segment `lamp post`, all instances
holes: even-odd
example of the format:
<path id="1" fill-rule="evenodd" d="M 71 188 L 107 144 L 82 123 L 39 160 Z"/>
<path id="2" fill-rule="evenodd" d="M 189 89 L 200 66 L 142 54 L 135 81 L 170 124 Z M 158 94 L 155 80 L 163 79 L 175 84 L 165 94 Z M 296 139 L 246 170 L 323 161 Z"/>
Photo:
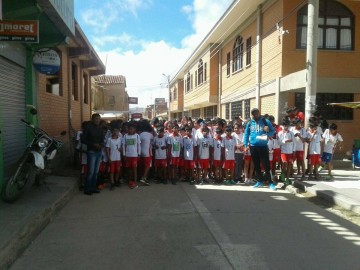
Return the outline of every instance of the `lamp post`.
<path id="1" fill-rule="evenodd" d="M 168 122 L 170 119 L 170 114 L 171 116 L 170 109 L 170 99 L 171 95 L 170 88 L 170 75 L 167 75 L 163 73 L 162 75 L 166 77 L 167 78 L 168 88 L 168 98 L 169 96 L 168 103 Z"/>

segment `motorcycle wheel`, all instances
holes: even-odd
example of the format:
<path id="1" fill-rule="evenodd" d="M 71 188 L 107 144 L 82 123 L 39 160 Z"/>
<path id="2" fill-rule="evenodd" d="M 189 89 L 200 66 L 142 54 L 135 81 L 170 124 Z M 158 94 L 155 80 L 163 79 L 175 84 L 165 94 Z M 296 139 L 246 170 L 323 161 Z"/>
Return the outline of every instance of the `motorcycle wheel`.
<path id="1" fill-rule="evenodd" d="M 13 202 L 19 198 L 23 193 L 31 187 L 35 179 L 36 175 L 36 168 L 32 162 L 27 162 L 20 166 L 19 166 L 15 173 L 10 178 L 5 184 L 3 195 L 3 200 L 7 202 Z"/>

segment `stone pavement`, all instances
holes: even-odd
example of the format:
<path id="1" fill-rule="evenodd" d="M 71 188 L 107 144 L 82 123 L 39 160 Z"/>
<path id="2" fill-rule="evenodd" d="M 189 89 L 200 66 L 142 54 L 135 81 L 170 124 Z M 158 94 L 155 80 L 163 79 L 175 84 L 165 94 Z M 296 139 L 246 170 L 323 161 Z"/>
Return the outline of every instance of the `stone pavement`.
<path id="1" fill-rule="evenodd" d="M 48 176 L 46 182 L 47 186 L 34 187 L 26 194 L 14 203 L 10 204 L 0 201 L 0 269 L 7 269 L 46 226 L 52 219 L 70 199 L 72 196 L 78 192 L 76 171 L 63 176 Z M 334 179 L 330 181 L 295 181 L 292 190 L 301 189 L 330 201 L 337 205 L 354 212 L 360 214 L 360 169 L 352 169 L 351 162 L 346 161 L 335 162 Z M 326 174 L 325 170 L 322 174 Z"/>

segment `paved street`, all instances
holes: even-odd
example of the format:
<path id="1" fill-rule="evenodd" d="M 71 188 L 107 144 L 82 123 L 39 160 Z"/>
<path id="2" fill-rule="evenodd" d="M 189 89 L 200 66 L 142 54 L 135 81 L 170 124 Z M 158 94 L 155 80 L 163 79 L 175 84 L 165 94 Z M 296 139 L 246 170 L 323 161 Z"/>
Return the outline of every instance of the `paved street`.
<path id="1" fill-rule="evenodd" d="M 18 269 L 293 269 L 360 269 L 360 228 L 353 224 L 305 200 L 285 191 L 273 192 L 266 188 L 255 190 L 251 187 L 239 186 L 191 186 L 186 183 L 182 183 L 176 186 L 159 184 L 131 190 L 124 186 L 111 192 L 107 190 L 92 196 L 77 194 L 37 238 L 10 269 Z"/>

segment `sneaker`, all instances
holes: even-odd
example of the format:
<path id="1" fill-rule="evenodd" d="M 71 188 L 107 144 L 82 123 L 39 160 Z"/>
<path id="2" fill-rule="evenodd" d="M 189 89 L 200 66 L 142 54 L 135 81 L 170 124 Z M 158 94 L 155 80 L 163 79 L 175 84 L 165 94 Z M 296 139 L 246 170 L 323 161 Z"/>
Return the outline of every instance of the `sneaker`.
<path id="1" fill-rule="evenodd" d="M 277 190 L 275 184 L 273 183 L 272 182 L 269 186 L 270 189 L 274 191 L 276 191 Z"/>
<path id="2" fill-rule="evenodd" d="M 291 181 L 288 179 L 285 180 L 285 185 L 291 185 Z"/>
<path id="3" fill-rule="evenodd" d="M 237 185 L 239 185 L 243 183 L 241 181 L 237 181 L 236 184 Z"/>
<path id="4" fill-rule="evenodd" d="M 141 178 L 140 181 L 144 186 L 150 186 L 150 184 L 145 178 Z"/>
<path id="5" fill-rule="evenodd" d="M 251 184 L 251 180 L 249 179 L 245 179 L 245 185 L 250 185 Z"/>
<path id="6" fill-rule="evenodd" d="M 105 185 L 104 184 L 100 184 L 100 186 L 99 184 L 97 188 L 101 190 L 105 188 Z"/>
<path id="7" fill-rule="evenodd" d="M 325 180 L 332 180 L 333 178 L 333 176 L 331 175 L 327 175 L 325 178 Z"/>
<path id="8" fill-rule="evenodd" d="M 190 182 L 190 185 L 195 185 L 196 181 L 195 183 L 195 180 L 191 179 L 193 180 L 190 180 L 189 184 Z"/>
<path id="9" fill-rule="evenodd" d="M 232 185 L 230 181 L 231 180 L 226 180 L 222 183 L 224 183 L 224 185 Z"/>
<path id="10" fill-rule="evenodd" d="M 115 183 L 111 183 L 110 186 L 110 190 L 114 190 L 115 188 Z"/>
<path id="11" fill-rule="evenodd" d="M 174 179 L 171 180 L 172 185 L 177 185 L 177 181 Z"/>
<path id="12" fill-rule="evenodd" d="M 236 185 L 237 183 L 233 180 L 229 180 L 230 184 L 232 185 Z"/>
<path id="13" fill-rule="evenodd" d="M 129 184 L 129 188 L 131 189 L 138 188 L 138 186 L 136 182 L 135 181 L 131 181 Z"/>
<path id="14" fill-rule="evenodd" d="M 259 181 L 254 185 L 253 184 L 253 188 L 256 188 L 264 186 L 263 185 L 263 183 Z"/>

